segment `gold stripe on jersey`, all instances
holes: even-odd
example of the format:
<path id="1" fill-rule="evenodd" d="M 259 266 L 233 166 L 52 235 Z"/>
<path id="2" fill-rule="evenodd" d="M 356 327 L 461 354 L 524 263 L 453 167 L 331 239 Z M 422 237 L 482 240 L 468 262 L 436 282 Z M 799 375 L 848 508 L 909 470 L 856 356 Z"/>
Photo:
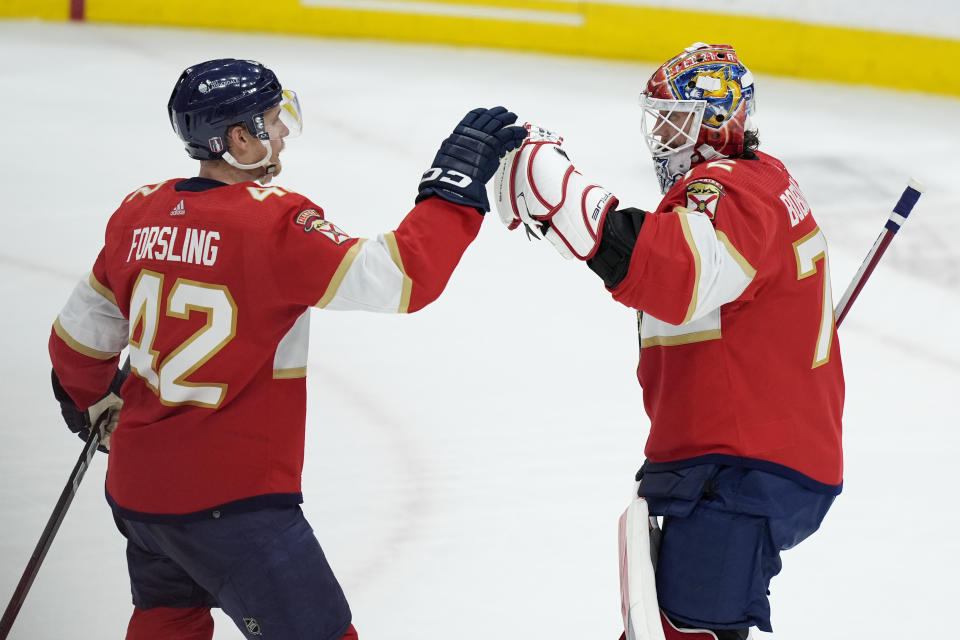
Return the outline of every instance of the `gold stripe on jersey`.
<path id="1" fill-rule="evenodd" d="M 736 248 L 724 232 L 717 230 L 716 235 L 719 240 L 726 248 L 729 253 L 742 269 L 747 277 L 751 280 L 756 276 L 757 271 Z"/>
<path id="2" fill-rule="evenodd" d="M 55 321 L 53 327 L 55 333 L 73 350 L 86 356 L 100 360 L 107 360 L 117 356 L 120 352 L 106 352 L 97 350 L 86 346 L 79 342 L 70 335 L 62 325 L 58 316 Z"/>
<path id="3" fill-rule="evenodd" d="M 691 214 L 684 210 L 677 210 L 678 217 L 682 230 L 684 238 L 690 249 L 694 262 L 694 283 L 690 301 L 687 312 L 684 319 L 680 324 L 685 324 L 691 320 L 697 308 L 698 295 L 701 273 L 701 258 L 693 237 L 687 216 Z"/>
<path id="4" fill-rule="evenodd" d="M 654 336 L 641 340 L 641 348 L 646 348 L 654 346 L 675 346 L 723 338 L 720 329 L 714 329 L 712 330 L 703 331 L 671 336 Z"/>
<path id="5" fill-rule="evenodd" d="M 138 195 L 146 197 L 158 191 L 168 181 L 164 181 L 153 185 L 147 185 L 140 188 L 131 193 L 125 200 L 124 203 L 129 202 Z"/>
<path id="6" fill-rule="evenodd" d="M 314 306 L 321 308 L 326 307 L 334 298 L 343 280 L 350 268 L 359 253 L 360 249 L 366 240 L 361 238 L 355 245 L 350 248 L 344 256 L 331 279 L 324 294 Z"/>
<path id="7" fill-rule="evenodd" d="M 282 379 L 294 379 L 307 377 L 307 367 L 300 367 L 296 368 L 277 370 L 273 370 L 273 379 L 277 380 Z"/>
<path id="8" fill-rule="evenodd" d="M 89 285 L 98 293 L 110 302 L 115 306 L 118 306 L 116 298 L 112 291 L 97 280 L 92 271 L 88 279 Z"/>
<path id="9" fill-rule="evenodd" d="M 405 271 L 394 232 L 389 232 L 383 235 L 389 249 L 391 258 L 400 271 L 403 278 L 402 283 L 401 300 L 398 309 L 399 314 L 408 312 L 412 288 L 412 281 L 407 275 Z"/>

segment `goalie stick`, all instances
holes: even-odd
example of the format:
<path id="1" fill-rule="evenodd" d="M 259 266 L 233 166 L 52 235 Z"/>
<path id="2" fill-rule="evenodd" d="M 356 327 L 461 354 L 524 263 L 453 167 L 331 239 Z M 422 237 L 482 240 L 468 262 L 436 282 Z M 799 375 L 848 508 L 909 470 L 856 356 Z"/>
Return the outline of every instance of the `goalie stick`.
<path id="1" fill-rule="evenodd" d="M 840 301 L 835 310 L 836 324 L 839 328 L 850 307 L 859 294 L 874 269 L 895 235 L 906 220 L 923 191 L 923 187 L 921 183 L 912 177 L 885 224 L 885 229 L 878 237 Z"/>

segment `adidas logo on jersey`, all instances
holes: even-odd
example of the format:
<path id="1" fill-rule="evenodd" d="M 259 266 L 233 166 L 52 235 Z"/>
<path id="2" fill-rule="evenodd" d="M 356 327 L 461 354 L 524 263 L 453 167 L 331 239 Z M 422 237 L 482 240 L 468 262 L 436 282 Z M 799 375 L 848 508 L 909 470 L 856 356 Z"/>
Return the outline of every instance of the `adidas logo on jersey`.
<path id="1" fill-rule="evenodd" d="M 185 215 L 185 209 L 184 202 L 182 199 L 170 212 L 170 216 L 178 216 Z"/>

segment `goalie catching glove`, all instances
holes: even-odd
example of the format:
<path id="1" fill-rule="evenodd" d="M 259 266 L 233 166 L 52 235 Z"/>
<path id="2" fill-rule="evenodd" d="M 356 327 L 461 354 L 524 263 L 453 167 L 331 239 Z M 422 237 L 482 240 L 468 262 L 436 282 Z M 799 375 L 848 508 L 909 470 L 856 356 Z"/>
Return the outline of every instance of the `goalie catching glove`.
<path id="1" fill-rule="evenodd" d="M 561 145 L 563 139 L 554 133 L 527 123 L 528 137 L 517 150 L 507 154 L 500 163 L 496 174 L 494 187 L 498 213 L 503 223 L 511 230 L 524 224 L 530 234 L 550 240 L 564 258 L 586 260 L 594 256 L 599 245 L 606 215 L 619 202 L 612 193 L 591 182 L 575 169 Z"/>

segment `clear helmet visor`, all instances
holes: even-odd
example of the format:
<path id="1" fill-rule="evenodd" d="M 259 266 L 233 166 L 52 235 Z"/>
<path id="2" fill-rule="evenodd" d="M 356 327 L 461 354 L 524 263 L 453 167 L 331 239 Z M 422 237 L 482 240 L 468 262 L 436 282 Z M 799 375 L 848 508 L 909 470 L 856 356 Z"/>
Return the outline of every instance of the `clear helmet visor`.
<path id="1" fill-rule="evenodd" d="M 264 142 L 272 140 L 282 140 L 289 137 L 297 137 L 302 131 L 302 117 L 298 97 L 294 91 L 284 89 L 281 93 L 281 101 L 274 106 L 246 121 L 246 128 L 252 131 L 257 138 Z"/>
<path id="2" fill-rule="evenodd" d="M 692 150 L 698 138 L 706 103 L 700 100 L 678 100 L 653 98 L 643 93 L 641 97 L 642 119 L 642 129 L 644 138 L 652 156 L 656 158 L 672 155 L 681 151 Z"/>
<path id="3" fill-rule="evenodd" d="M 252 125 L 256 131 L 255 136 L 263 146 L 263 155 L 260 160 L 248 163 L 241 163 L 228 151 L 224 151 L 222 157 L 230 165 L 242 170 L 251 170 L 264 167 L 268 170 L 260 180 L 264 184 L 269 181 L 279 163 L 273 159 L 277 150 L 270 143 L 299 135 L 302 131 L 302 117 L 298 98 L 295 92 L 290 90 L 282 90 L 281 101 L 275 106 L 245 122 L 248 131 Z M 280 144 L 279 149 L 284 148 Z"/>
<path id="4" fill-rule="evenodd" d="M 280 139 L 299 136 L 303 127 L 302 112 L 297 94 L 291 90 L 283 90 L 275 122 L 267 122 L 266 127 L 271 139 Z"/>

